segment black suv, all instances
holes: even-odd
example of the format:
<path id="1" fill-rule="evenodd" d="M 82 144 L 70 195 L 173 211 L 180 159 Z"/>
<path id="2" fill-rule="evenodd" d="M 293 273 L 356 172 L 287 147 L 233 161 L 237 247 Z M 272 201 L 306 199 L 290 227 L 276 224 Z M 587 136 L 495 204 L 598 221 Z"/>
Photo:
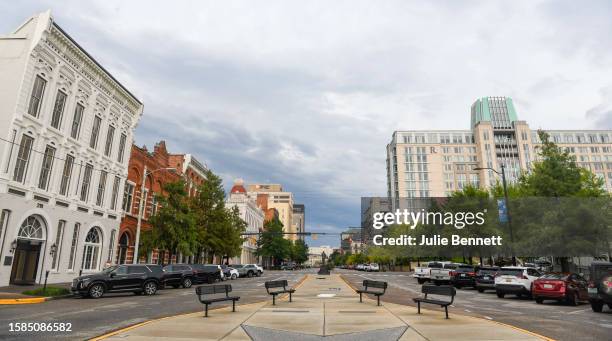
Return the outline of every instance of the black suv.
<path id="1" fill-rule="evenodd" d="M 500 267 L 480 267 L 476 273 L 475 280 L 475 286 L 477 290 L 481 293 L 487 290 L 495 290 L 495 276 Z"/>
<path id="2" fill-rule="evenodd" d="M 470 265 L 458 265 L 456 269 L 451 272 L 451 284 L 457 288 L 466 287 L 475 287 L 475 278 L 476 274 L 475 267 Z"/>
<path id="3" fill-rule="evenodd" d="M 612 262 L 599 262 L 593 262 L 590 267 L 590 282 L 588 288 L 589 301 L 594 312 L 602 312 L 604 304 L 607 304 L 610 309 L 612 309 Z"/>
<path id="4" fill-rule="evenodd" d="M 72 293 L 85 297 L 98 298 L 102 297 L 107 292 L 133 292 L 136 294 L 154 295 L 163 282 L 163 270 L 161 265 L 151 264 L 125 264 L 110 267 L 98 273 L 85 275 L 75 278 L 72 282 L 71 289 Z"/>
<path id="5" fill-rule="evenodd" d="M 181 286 L 184 288 L 190 288 L 194 282 L 199 282 L 196 280 L 194 280 L 197 272 L 190 265 L 184 264 L 171 264 L 173 265 L 168 265 L 163 268 L 164 273 L 163 278 L 163 282 L 165 286 L 172 286 L 173 288 L 177 288 Z"/>
<path id="6" fill-rule="evenodd" d="M 200 283 L 213 283 L 216 281 L 221 281 L 223 278 L 223 274 L 222 269 L 220 265 L 200 264 L 191 264 L 190 266 L 194 271 L 194 281 Z"/>

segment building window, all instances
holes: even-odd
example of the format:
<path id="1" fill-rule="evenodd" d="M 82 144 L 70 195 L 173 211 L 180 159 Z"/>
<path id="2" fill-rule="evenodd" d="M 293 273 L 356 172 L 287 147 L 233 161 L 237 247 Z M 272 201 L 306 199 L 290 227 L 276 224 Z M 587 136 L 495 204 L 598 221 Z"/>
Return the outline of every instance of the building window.
<path id="1" fill-rule="evenodd" d="M 61 254 L 61 249 L 63 237 L 64 229 L 66 222 L 63 220 L 59 220 L 58 227 L 56 235 L 55 243 L 56 247 L 56 252 L 53 254 L 52 265 L 51 269 L 57 271 L 59 267 L 59 262 Z"/>
<path id="2" fill-rule="evenodd" d="M 74 158 L 72 155 L 68 154 L 67 153 L 62 174 L 60 186 L 60 194 L 65 196 L 68 193 L 70 184 L 71 176 L 73 168 L 74 162 Z"/>
<path id="3" fill-rule="evenodd" d="M 104 154 L 109 157 L 110 157 L 111 152 L 112 150 L 112 146 L 114 135 L 115 127 L 109 125 L 107 133 L 105 148 Z"/>
<path id="4" fill-rule="evenodd" d="M 71 137 L 75 139 L 79 138 L 81 124 L 83 115 L 84 107 L 82 104 L 78 103 L 76 106 L 73 118 L 71 130 Z"/>
<path id="5" fill-rule="evenodd" d="M 3 209 L 0 215 L 0 245 L 3 245 L 3 238 L 7 228 L 11 211 L 6 209 Z"/>
<path id="6" fill-rule="evenodd" d="M 88 198 L 89 188 L 90 186 L 93 169 L 93 165 L 89 164 L 87 164 L 85 168 L 85 170 L 82 185 L 81 187 L 80 200 L 85 202 Z"/>
<path id="7" fill-rule="evenodd" d="M 98 185 L 96 200 L 96 205 L 101 206 L 103 205 L 105 189 L 106 185 L 107 173 L 106 171 L 101 171 L 99 180 Z"/>
<path id="8" fill-rule="evenodd" d="M 20 145 L 15 166 L 13 178 L 14 181 L 21 182 L 25 181 L 26 174 L 29 161 L 34 140 L 34 138 L 24 134 Z"/>
<path id="9" fill-rule="evenodd" d="M 102 244 L 99 229 L 96 227 L 92 227 L 89 231 L 86 236 L 84 246 L 82 266 L 82 270 L 98 270 L 98 261 L 100 254 L 100 249 Z"/>
<path id="10" fill-rule="evenodd" d="M 116 208 L 116 205 L 118 193 L 119 186 L 120 182 L 120 178 L 119 176 L 115 176 L 113 186 L 111 201 L 111 206 L 109 207 L 113 210 L 117 209 Z"/>
<path id="11" fill-rule="evenodd" d="M 127 137 L 125 134 L 121 134 L 119 147 L 117 161 L 121 163 L 123 160 L 125 150 L 125 146 Z"/>
<path id="12" fill-rule="evenodd" d="M 125 231 L 121 236 L 119 242 L 119 252 L 117 262 L 119 264 L 125 264 L 127 260 L 127 254 L 129 246 L 129 237 L 128 235 Z"/>
<path id="13" fill-rule="evenodd" d="M 92 132 L 89 145 L 92 149 L 96 149 L 102 118 L 96 115 L 94 119 L 93 127 L 92 128 Z"/>
<path id="14" fill-rule="evenodd" d="M 46 84 L 46 80 L 37 74 L 35 81 L 33 89 L 31 94 L 30 101 L 28 109 L 29 114 L 34 117 L 38 117 Z"/>
<path id="15" fill-rule="evenodd" d="M 76 223 L 74 227 L 71 245 L 71 248 L 69 261 L 68 268 L 70 270 L 74 270 L 74 261 L 76 257 L 76 252 L 77 250 L 79 233 L 80 225 L 79 223 Z"/>
<path id="16" fill-rule="evenodd" d="M 123 205 L 122 207 L 125 212 L 131 214 L 132 208 L 132 204 L 134 192 L 134 188 L 135 188 L 134 184 L 132 184 L 128 182 L 126 182 L 123 200 Z"/>
<path id="17" fill-rule="evenodd" d="M 111 233 L 109 243 L 108 254 L 107 261 L 110 263 L 112 263 L 113 256 L 114 250 L 114 243 L 116 236 L 116 230 L 112 230 Z"/>
<path id="18" fill-rule="evenodd" d="M 53 110 L 51 122 L 51 126 L 57 129 L 60 129 L 62 119 L 66 101 L 67 96 L 62 90 L 58 90 Z"/>
<path id="19" fill-rule="evenodd" d="M 49 182 L 55 155 L 55 148 L 48 145 L 45 150 L 45 154 L 44 155 L 40 173 L 38 186 L 40 189 L 47 190 Z"/>

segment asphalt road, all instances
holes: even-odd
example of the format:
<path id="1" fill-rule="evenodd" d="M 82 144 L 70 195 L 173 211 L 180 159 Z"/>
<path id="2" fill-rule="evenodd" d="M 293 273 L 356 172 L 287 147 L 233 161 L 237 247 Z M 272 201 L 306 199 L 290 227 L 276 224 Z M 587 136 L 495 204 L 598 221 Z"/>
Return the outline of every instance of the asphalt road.
<path id="1" fill-rule="evenodd" d="M 203 305 L 198 302 L 193 287 L 189 289 L 170 289 L 160 290 L 155 296 L 137 296 L 131 293 L 107 294 L 100 299 L 70 298 L 54 300 L 39 304 L 4 306 L 0 307 L 0 340 L 34 340 L 67 339 L 82 340 L 101 335 L 114 330 L 152 319 L 184 313 L 203 311 Z M 266 271 L 261 277 L 247 278 L 241 278 L 225 282 L 232 284 L 233 294 L 241 297 L 239 304 L 251 303 L 271 299 L 266 293 L 264 286 L 265 281 L 280 279 L 287 279 L 290 285 L 294 285 L 303 277 L 304 273 L 300 272 Z M 24 333 L 11 332 L 8 325 L 12 322 L 67 322 L 72 324 L 72 331 L 61 333 L 38 332 Z M 217 304 L 210 307 L 223 306 L 222 304 Z"/>
<path id="2" fill-rule="evenodd" d="M 574 307 L 546 300 L 542 306 L 527 298 L 519 299 L 511 295 L 503 299 L 498 299 L 494 291 L 487 291 L 482 294 L 473 289 L 459 289 L 454 304 L 449 309 L 449 314 L 457 313 L 475 316 L 512 325 L 552 338 L 560 340 L 612 340 L 612 311 L 605 306 L 604 313 L 593 313 L 588 302 Z M 389 283 L 387 294 L 382 297 L 382 301 L 410 305 L 415 305 L 411 299 L 420 295 L 421 285 L 407 273 L 386 272 L 382 273 L 368 273 L 351 270 L 337 270 L 336 273 L 340 273 L 356 287 L 360 287 L 363 280 L 367 279 L 385 281 Z M 423 305 L 429 309 L 437 309 L 431 305 Z"/>

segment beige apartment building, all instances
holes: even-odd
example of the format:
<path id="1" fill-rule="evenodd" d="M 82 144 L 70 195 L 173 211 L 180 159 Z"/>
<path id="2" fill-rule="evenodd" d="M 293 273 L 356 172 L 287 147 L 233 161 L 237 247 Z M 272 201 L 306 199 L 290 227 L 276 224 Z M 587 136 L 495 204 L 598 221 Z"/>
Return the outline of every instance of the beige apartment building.
<path id="1" fill-rule="evenodd" d="M 294 202 L 292 193 L 283 191 L 281 184 L 250 184 L 247 188 L 248 195 L 256 198 L 258 194 L 267 194 L 268 208 L 273 208 L 277 210 L 279 215 L 279 219 L 284 227 L 284 232 L 296 233 L 296 226 L 293 222 L 293 208 Z M 287 239 L 294 240 L 298 238 L 297 234 L 284 235 Z"/>
<path id="2" fill-rule="evenodd" d="M 474 168 L 488 167 L 501 171 L 501 165 L 504 165 L 507 179 L 511 182 L 516 180 L 522 171 L 528 171 L 537 156 L 537 149 L 540 143 L 536 129 L 532 130 L 526 122 L 518 119 L 512 99 L 507 97 L 484 97 L 475 101 L 471 108 L 471 125 L 469 130 L 394 131 L 391 142 L 387 146 L 387 170 L 388 192 L 393 210 L 399 207 L 400 198 L 443 197 L 470 184 L 485 188 L 495 184 L 499 179 L 497 174 L 490 170 L 474 170 Z M 604 180 L 606 189 L 612 192 L 612 130 L 546 130 L 552 141 L 569 151 L 576 159 L 580 166 L 591 170 L 598 176 Z"/>

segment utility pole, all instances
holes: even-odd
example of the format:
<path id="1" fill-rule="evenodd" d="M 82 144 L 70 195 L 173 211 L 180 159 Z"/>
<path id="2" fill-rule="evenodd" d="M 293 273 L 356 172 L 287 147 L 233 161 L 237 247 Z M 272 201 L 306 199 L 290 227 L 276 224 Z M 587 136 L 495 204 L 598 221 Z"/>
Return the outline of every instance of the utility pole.
<path id="1" fill-rule="evenodd" d="M 138 214 L 137 219 L 136 233 L 135 242 L 135 247 L 134 251 L 133 264 L 138 264 L 139 260 L 138 254 L 139 252 L 139 245 L 141 229 L 143 210 L 145 200 L 146 202 L 145 192 L 145 188 L 147 173 L 147 168 L 144 164 L 144 169 L 141 186 L 139 206 Z"/>

